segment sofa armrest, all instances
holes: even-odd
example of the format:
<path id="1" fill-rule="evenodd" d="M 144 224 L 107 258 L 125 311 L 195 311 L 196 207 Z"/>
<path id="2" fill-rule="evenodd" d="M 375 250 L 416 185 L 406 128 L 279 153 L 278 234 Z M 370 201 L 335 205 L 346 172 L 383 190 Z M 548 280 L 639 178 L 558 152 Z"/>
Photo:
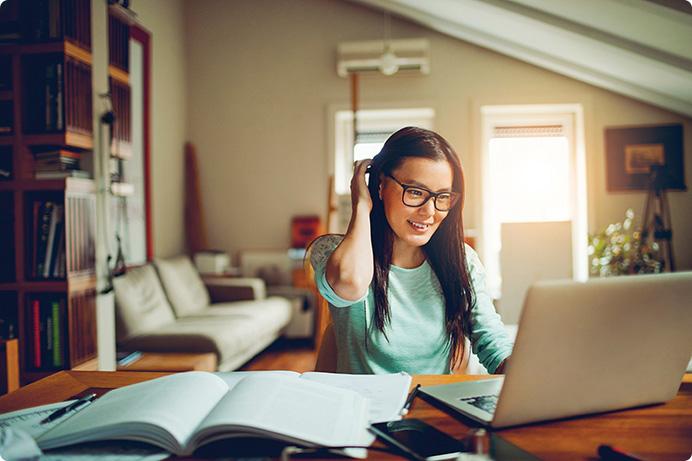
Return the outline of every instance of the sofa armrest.
<path id="1" fill-rule="evenodd" d="M 212 305 L 216 303 L 249 300 L 261 300 L 266 299 L 266 286 L 264 281 L 259 278 L 232 278 L 204 277 L 203 280 L 206 286 L 210 296 Z"/>

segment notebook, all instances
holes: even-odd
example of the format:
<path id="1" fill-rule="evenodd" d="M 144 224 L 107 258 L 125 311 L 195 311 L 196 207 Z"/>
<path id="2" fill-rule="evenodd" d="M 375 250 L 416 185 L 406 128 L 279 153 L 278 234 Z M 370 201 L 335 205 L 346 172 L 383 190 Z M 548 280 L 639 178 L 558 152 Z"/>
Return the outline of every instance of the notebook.
<path id="1" fill-rule="evenodd" d="M 199 447 L 218 440 L 236 437 L 260 437 L 308 446 L 369 446 L 375 438 L 366 430 L 372 418 L 389 416 L 394 410 L 394 394 L 403 405 L 411 378 L 406 374 L 373 376 L 358 380 L 350 375 L 333 377 L 323 373 L 259 372 L 246 374 L 228 373 L 187 372 L 176 374 L 112 390 L 39 437 L 36 442 L 44 450 L 85 442 L 105 440 L 129 440 L 150 443 L 178 455 L 190 455 Z M 361 394 L 368 392 L 390 395 L 390 403 L 373 415 L 369 411 L 369 398 Z M 353 456 L 364 456 L 363 452 L 346 452 Z"/>
<path id="2" fill-rule="evenodd" d="M 668 401 L 676 395 L 692 351 L 692 272 L 593 279 L 585 283 L 570 281 L 541 282 L 532 286 L 526 296 L 515 346 L 504 377 L 445 385 L 421 387 L 420 391 L 472 419 L 496 428 L 646 405 Z"/>

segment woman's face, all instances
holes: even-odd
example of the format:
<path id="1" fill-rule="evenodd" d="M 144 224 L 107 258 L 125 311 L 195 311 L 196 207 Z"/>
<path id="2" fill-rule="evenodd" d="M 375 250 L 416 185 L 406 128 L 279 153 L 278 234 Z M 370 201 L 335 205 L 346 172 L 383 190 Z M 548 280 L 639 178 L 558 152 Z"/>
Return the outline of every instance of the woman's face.
<path id="1" fill-rule="evenodd" d="M 425 245 L 430 239 L 449 212 L 435 209 L 433 197 L 429 199 L 425 204 L 419 207 L 411 207 L 404 204 L 402 200 L 403 187 L 390 177 L 382 176 L 380 194 L 382 199 L 386 218 L 395 235 L 396 239 L 405 244 L 417 247 Z M 448 162 L 416 157 L 408 157 L 390 174 L 400 183 L 425 189 L 434 192 L 452 191 L 453 181 L 453 170 Z"/>

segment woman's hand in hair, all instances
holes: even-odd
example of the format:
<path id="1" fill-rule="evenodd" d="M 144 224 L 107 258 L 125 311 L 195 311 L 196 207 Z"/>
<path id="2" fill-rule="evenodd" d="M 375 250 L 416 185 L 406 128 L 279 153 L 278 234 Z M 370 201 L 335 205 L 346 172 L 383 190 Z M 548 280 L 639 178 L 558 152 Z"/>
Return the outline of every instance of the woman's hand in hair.
<path id="1" fill-rule="evenodd" d="M 354 173 L 351 183 L 351 190 L 353 209 L 348 229 L 342 241 L 329 258 L 326 269 L 326 277 L 327 281 L 337 295 L 346 300 L 357 300 L 363 297 L 367 292 L 373 277 L 373 253 L 371 240 L 370 215 L 373 205 L 365 179 L 366 168 L 370 163 L 369 159 L 356 162 L 354 166 Z"/>
<path id="2" fill-rule="evenodd" d="M 368 212 L 372 211 L 373 204 L 365 178 L 367 169 L 371 162 L 371 159 L 366 159 L 364 160 L 356 161 L 354 164 L 354 173 L 351 182 L 351 191 L 352 205 L 354 210 L 359 206 L 365 206 Z"/>

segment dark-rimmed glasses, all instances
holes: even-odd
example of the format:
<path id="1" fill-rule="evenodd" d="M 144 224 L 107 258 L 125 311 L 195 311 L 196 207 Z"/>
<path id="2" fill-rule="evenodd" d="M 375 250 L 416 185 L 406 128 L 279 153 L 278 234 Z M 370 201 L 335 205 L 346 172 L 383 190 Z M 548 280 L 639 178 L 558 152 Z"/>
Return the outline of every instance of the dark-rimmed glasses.
<path id="1" fill-rule="evenodd" d="M 386 175 L 403 188 L 402 201 L 406 206 L 413 207 L 421 207 L 432 198 L 434 203 L 434 207 L 439 211 L 449 211 L 456 203 L 460 197 L 460 194 L 456 192 L 441 192 L 437 193 L 421 187 L 404 184 L 395 178 L 390 174 Z"/>

